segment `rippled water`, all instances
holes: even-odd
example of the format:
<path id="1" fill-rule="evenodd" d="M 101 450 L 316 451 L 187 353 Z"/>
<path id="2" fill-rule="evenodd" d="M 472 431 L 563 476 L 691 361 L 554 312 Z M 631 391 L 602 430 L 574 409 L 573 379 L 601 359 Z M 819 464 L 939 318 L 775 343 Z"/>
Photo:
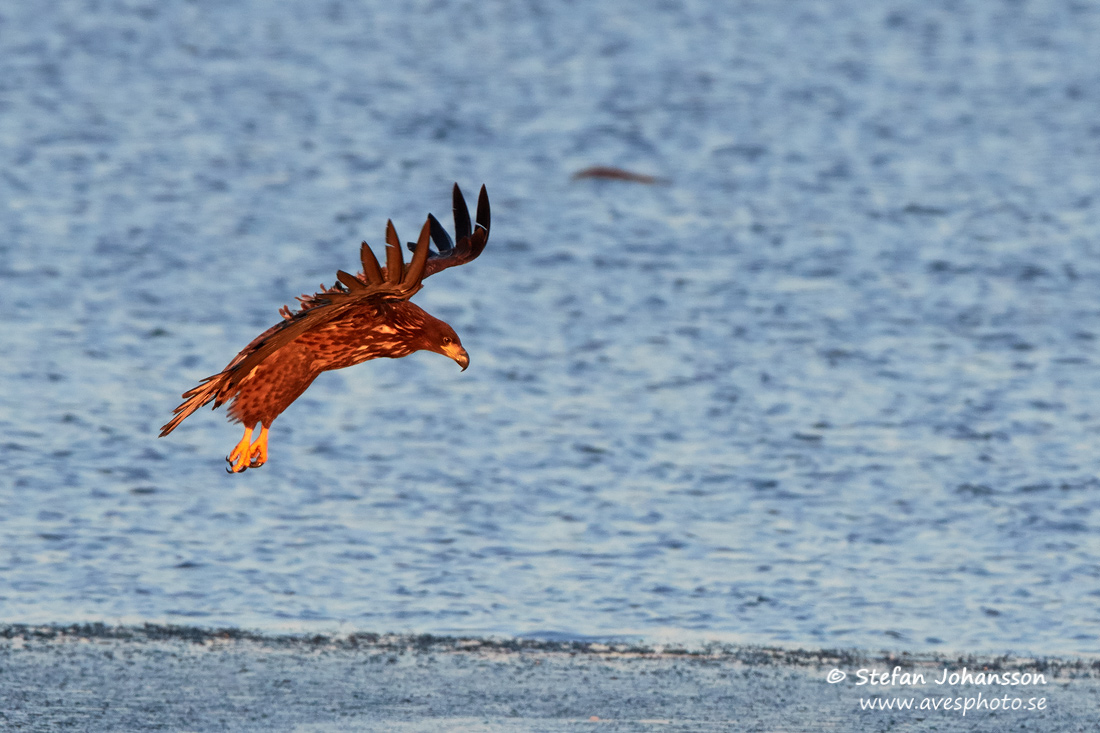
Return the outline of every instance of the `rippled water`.
<path id="1" fill-rule="evenodd" d="M 1100 654 L 1100 263 L 1099 12 L 1088 3 L 758 2 L 522 3 L 84 2 L 0 9 L 0 345 L 0 619 L 7 621 L 143 620 L 253 628 L 723 639 L 767 644 Z M 429 210 L 445 216 L 453 180 L 472 194 L 485 182 L 493 201 L 493 237 L 481 260 L 430 279 L 416 301 L 457 328 L 473 360 L 467 373 L 432 353 L 326 374 L 274 424 L 269 465 L 236 477 L 221 470 L 240 429 L 203 410 L 163 441 L 155 437 L 183 391 L 218 370 L 295 296 L 356 265 L 359 240 L 380 243 L 387 216 L 410 238 Z M 600 163 L 660 176 L 664 186 L 570 179 L 574 171 Z"/>

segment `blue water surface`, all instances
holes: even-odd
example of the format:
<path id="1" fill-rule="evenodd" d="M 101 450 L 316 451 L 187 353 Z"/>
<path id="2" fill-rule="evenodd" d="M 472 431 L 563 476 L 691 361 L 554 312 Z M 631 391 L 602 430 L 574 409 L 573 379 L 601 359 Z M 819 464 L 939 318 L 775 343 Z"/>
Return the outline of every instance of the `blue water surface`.
<path id="1" fill-rule="evenodd" d="M 0 574 L 2 622 L 147 621 L 270 630 L 415 632 L 726 641 L 793 646 L 1064 654 L 1100 654 L 1100 43 L 1100 5 L 1076 2 L 725 2 L 718 0 L 517 3 L 71 0 L 0 8 Z M 446 220 L 454 180 L 472 197 L 484 182 L 493 201 L 493 238 L 480 260 L 429 279 L 416 302 L 456 327 L 473 359 L 468 372 L 428 352 L 326 374 L 273 425 L 269 465 L 236 477 L 221 471 L 240 429 L 203 410 L 165 440 L 156 437 L 182 392 L 221 368 L 296 296 L 356 265 L 360 239 L 380 245 L 387 217 L 411 239 L 430 210 Z M 612 165 L 663 178 L 659 185 L 571 178 L 589 165 Z"/>

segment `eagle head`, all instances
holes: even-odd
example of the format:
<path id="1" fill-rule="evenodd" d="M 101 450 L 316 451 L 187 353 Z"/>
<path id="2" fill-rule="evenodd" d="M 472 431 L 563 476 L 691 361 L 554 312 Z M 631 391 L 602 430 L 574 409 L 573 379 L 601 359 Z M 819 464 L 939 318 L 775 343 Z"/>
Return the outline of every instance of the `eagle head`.
<path id="1" fill-rule="evenodd" d="M 440 320 L 429 317 L 423 327 L 421 333 L 421 341 L 419 348 L 435 352 L 450 358 L 460 365 L 463 371 L 469 366 L 469 355 L 463 347 L 458 336 L 450 325 Z"/>
<path id="2" fill-rule="evenodd" d="M 469 357 L 467 351 L 463 348 L 456 334 L 452 336 L 444 336 L 441 340 L 438 352 L 452 359 L 461 366 L 463 371 L 469 366 Z"/>

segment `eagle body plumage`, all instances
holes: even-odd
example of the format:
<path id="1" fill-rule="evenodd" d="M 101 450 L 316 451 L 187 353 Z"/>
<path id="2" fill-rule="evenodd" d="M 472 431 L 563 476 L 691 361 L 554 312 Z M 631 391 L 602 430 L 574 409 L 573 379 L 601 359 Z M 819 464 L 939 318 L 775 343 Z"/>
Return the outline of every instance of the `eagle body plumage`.
<path id="1" fill-rule="evenodd" d="M 301 307 L 295 312 L 286 307 L 280 311 L 285 319 L 255 338 L 221 371 L 187 392 L 173 419 L 161 429 L 162 438 L 202 405 L 213 402 L 214 409 L 227 402 L 230 420 L 245 424 L 245 435 L 227 459 L 233 473 L 262 465 L 267 459 L 267 432 L 273 421 L 312 384 L 322 372 L 347 367 L 376 358 L 400 358 L 422 349 L 446 355 L 465 369 L 470 360 L 453 328 L 407 300 L 420 289 L 422 279 L 437 271 L 475 259 L 486 245 L 490 224 L 488 199 L 484 186 L 479 197 L 476 226 L 471 228 L 468 209 L 456 183 L 454 190 L 454 213 L 457 242 L 453 242 L 434 216 L 429 215 L 416 244 L 408 244 L 415 254 L 406 267 L 400 252 L 400 244 L 391 221 L 388 225 L 386 267 L 381 267 L 365 241 L 361 249 L 363 272 L 354 276 L 340 270 L 336 285 L 298 299 Z M 250 437 L 257 424 L 261 426 L 260 437 L 253 443 Z"/>
<path id="2" fill-rule="evenodd" d="M 423 349 L 431 350 L 434 342 L 429 336 L 437 331 L 449 332 L 454 343 L 460 343 L 450 326 L 435 318 L 413 303 L 401 302 L 361 306 L 334 320 L 304 333 L 261 363 L 241 383 L 233 395 L 227 414 L 235 421 L 248 425 L 261 424 L 268 428 L 275 418 L 303 393 L 321 372 L 344 368 L 377 358 L 401 358 Z"/>

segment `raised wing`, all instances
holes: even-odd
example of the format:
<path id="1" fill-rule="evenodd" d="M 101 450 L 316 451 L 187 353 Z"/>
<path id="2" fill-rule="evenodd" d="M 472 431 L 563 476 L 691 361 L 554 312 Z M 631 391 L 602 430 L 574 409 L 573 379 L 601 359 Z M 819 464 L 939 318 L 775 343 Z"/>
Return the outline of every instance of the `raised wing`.
<path id="1" fill-rule="evenodd" d="M 475 225 L 471 231 L 469 212 L 457 182 L 452 193 L 457 244 L 434 217 L 430 214 L 420 232 L 417 242 L 408 244 L 413 253 L 410 263 L 403 262 L 399 239 L 391 220 L 387 224 L 385 265 L 383 269 L 366 241 L 361 244 L 360 257 L 363 270 L 358 276 L 339 270 L 336 284 L 315 294 L 297 298 L 302 306 L 294 313 L 285 305 L 281 310 L 284 320 L 266 331 L 241 351 L 223 372 L 228 379 L 222 394 L 231 394 L 244 378 L 270 355 L 308 331 L 343 317 L 352 309 L 392 300 L 407 300 L 420 290 L 424 278 L 438 271 L 473 260 L 482 252 L 488 239 L 490 220 L 489 204 L 485 186 L 480 191 Z"/>
<path id="2" fill-rule="evenodd" d="M 288 315 L 284 306 L 284 320 L 259 336 L 232 361 L 223 373 L 228 373 L 225 391 L 230 394 L 249 373 L 269 356 L 306 332 L 338 319 L 353 309 L 389 300 L 407 300 L 420 289 L 430 241 L 430 223 L 426 221 L 421 230 L 412 260 L 405 266 L 396 232 L 391 221 L 387 223 L 386 268 L 381 270 L 369 246 L 364 241 L 360 250 L 365 273 L 358 277 L 341 270 L 337 272 L 338 283 L 322 292 L 308 297 L 308 308 L 302 298 L 303 309 Z"/>
<path id="3" fill-rule="evenodd" d="M 491 221 L 490 208 L 486 188 L 482 186 L 479 195 L 475 223 L 472 229 L 468 207 L 457 182 L 453 190 L 453 214 L 455 226 L 455 237 L 457 241 L 453 241 L 447 231 L 433 215 L 428 214 L 428 222 L 431 228 L 431 239 L 436 248 L 429 251 L 423 275 L 424 278 L 449 267 L 464 264 L 478 257 L 485 247 L 489 234 Z M 407 243 L 409 249 L 415 251 L 418 244 Z"/>

